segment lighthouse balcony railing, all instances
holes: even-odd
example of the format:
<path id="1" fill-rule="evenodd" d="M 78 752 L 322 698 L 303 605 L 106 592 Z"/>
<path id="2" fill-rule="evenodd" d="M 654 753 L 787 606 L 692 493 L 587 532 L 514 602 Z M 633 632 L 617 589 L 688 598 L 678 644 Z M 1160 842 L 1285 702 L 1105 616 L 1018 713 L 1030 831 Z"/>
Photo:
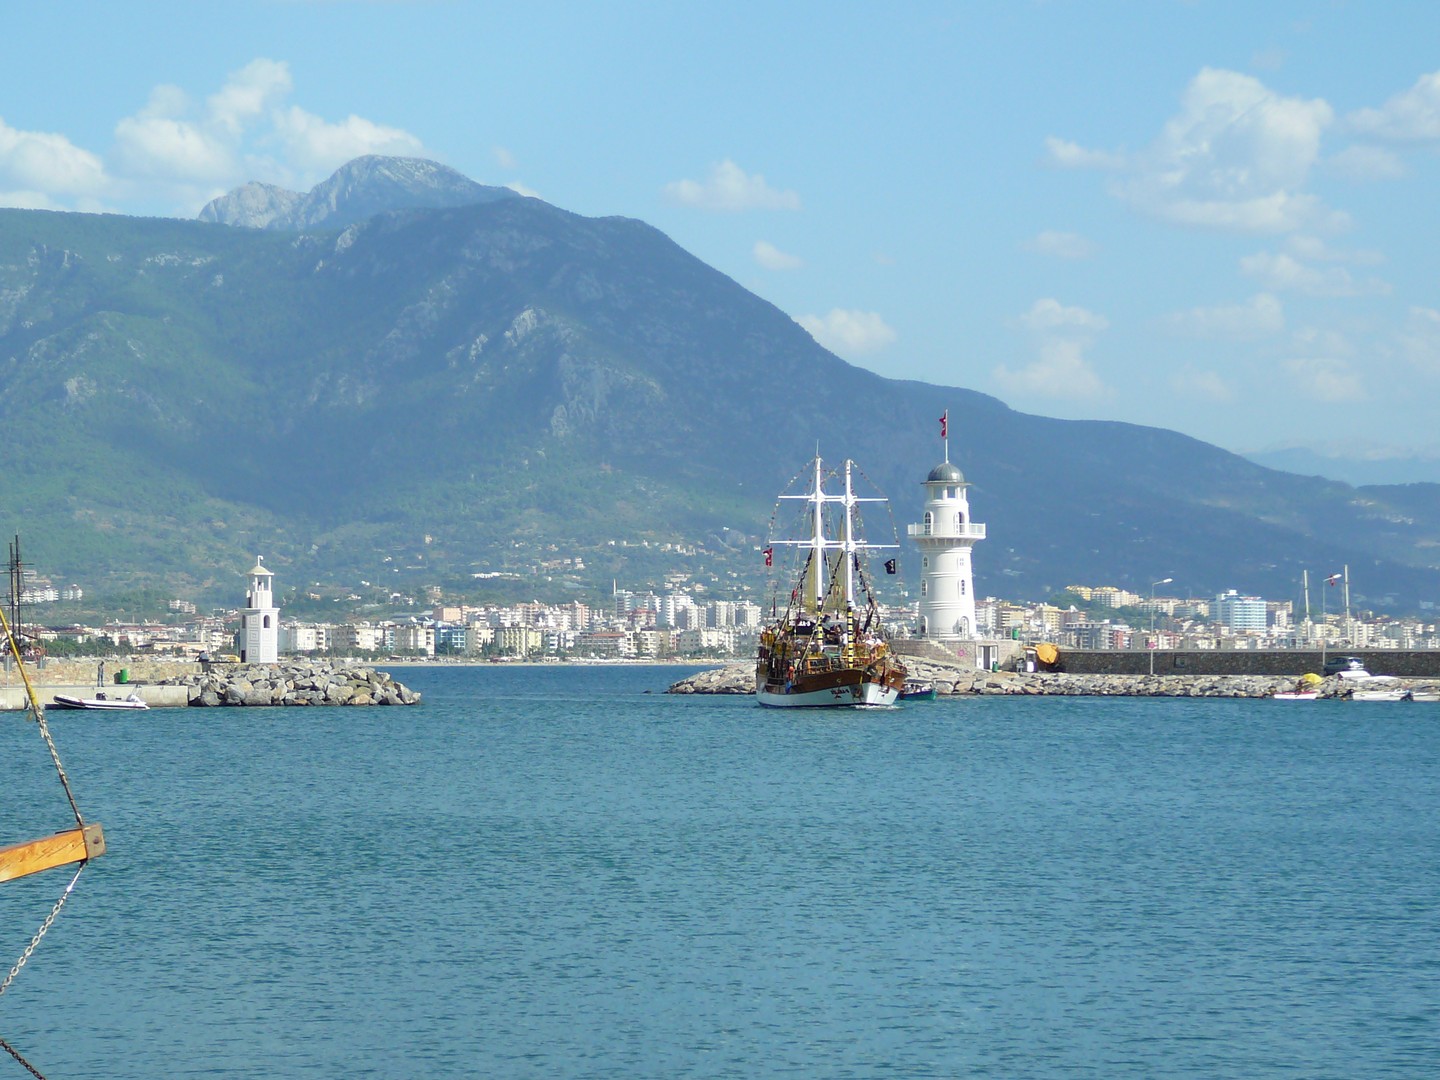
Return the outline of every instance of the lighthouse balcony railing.
<path id="1" fill-rule="evenodd" d="M 910 537 L 928 537 L 983 540 L 986 536 L 986 524 L 966 523 L 961 524 L 939 522 L 932 524 L 908 524 L 906 534 Z"/>

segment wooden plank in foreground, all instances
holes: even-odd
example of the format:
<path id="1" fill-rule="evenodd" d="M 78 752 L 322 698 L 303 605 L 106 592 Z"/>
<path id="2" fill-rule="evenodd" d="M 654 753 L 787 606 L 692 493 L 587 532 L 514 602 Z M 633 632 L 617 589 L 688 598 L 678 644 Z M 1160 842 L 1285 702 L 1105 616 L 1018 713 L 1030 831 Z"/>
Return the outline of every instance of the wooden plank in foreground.
<path id="1" fill-rule="evenodd" d="M 16 879 L 56 867 L 84 861 L 105 853 L 105 843 L 102 825 L 95 823 L 81 828 L 59 833 L 52 836 L 0 849 L 0 882 Z"/>

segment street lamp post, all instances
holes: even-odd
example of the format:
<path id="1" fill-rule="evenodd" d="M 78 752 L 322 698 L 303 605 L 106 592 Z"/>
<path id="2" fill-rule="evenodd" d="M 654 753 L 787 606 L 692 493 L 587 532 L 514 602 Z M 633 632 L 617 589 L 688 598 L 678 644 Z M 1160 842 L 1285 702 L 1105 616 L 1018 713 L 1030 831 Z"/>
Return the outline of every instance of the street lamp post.
<path id="1" fill-rule="evenodd" d="M 1150 624 L 1149 675 L 1154 676 L 1154 656 L 1158 643 L 1155 638 L 1155 590 L 1158 585 L 1171 583 L 1173 578 L 1168 577 L 1151 583 L 1150 606 Z"/>

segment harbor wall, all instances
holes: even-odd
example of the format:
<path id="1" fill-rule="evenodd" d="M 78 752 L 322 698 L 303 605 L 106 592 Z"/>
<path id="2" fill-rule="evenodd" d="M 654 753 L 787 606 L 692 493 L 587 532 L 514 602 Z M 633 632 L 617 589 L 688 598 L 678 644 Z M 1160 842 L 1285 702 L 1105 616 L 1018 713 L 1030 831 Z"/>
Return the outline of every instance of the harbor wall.
<path id="1" fill-rule="evenodd" d="M 1310 672 L 1321 673 L 1325 657 L 1354 656 L 1361 658 L 1370 674 L 1410 677 L 1440 677 L 1440 650 L 1343 649 L 1327 650 L 1323 657 L 1320 650 L 1155 650 L 1153 654 L 1155 675 L 1256 675 L 1297 676 Z M 1151 653 L 1143 650 L 1078 650 L 1061 648 L 1053 670 L 1076 674 L 1147 675 L 1150 671 Z"/>
<path id="2" fill-rule="evenodd" d="M 338 661 L 289 660 L 278 664 L 201 663 L 169 660 L 106 660 L 103 675 L 98 660 L 58 660 L 49 658 L 26 667 L 26 673 L 41 705 L 49 704 L 56 694 L 93 699 L 101 689 L 108 696 L 121 699 L 133 693 L 152 707 L 311 705 L 418 705 L 421 696 L 391 678 L 389 674 L 366 666 Z M 19 710 L 28 707 L 24 681 L 12 660 L 0 665 L 0 710 Z"/>

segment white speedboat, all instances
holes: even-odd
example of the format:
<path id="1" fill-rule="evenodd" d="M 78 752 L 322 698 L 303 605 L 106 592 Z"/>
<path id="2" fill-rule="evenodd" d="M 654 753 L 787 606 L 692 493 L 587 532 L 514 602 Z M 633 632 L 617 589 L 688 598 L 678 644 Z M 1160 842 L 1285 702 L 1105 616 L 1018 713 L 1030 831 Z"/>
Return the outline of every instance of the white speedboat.
<path id="1" fill-rule="evenodd" d="M 47 708 L 86 710 L 145 710 L 149 708 L 147 703 L 132 691 L 126 698 L 110 698 L 103 692 L 98 692 L 94 698 L 87 699 L 68 695 L 56 694 Z"/>
<path id="2" fill-rule="evenodd" d="M 1350 692 L 1349 699 L 1353 701 L 1399 701 L 1408 699 L 1408 691 L 1401 689 L 1358 689 Z"/>

